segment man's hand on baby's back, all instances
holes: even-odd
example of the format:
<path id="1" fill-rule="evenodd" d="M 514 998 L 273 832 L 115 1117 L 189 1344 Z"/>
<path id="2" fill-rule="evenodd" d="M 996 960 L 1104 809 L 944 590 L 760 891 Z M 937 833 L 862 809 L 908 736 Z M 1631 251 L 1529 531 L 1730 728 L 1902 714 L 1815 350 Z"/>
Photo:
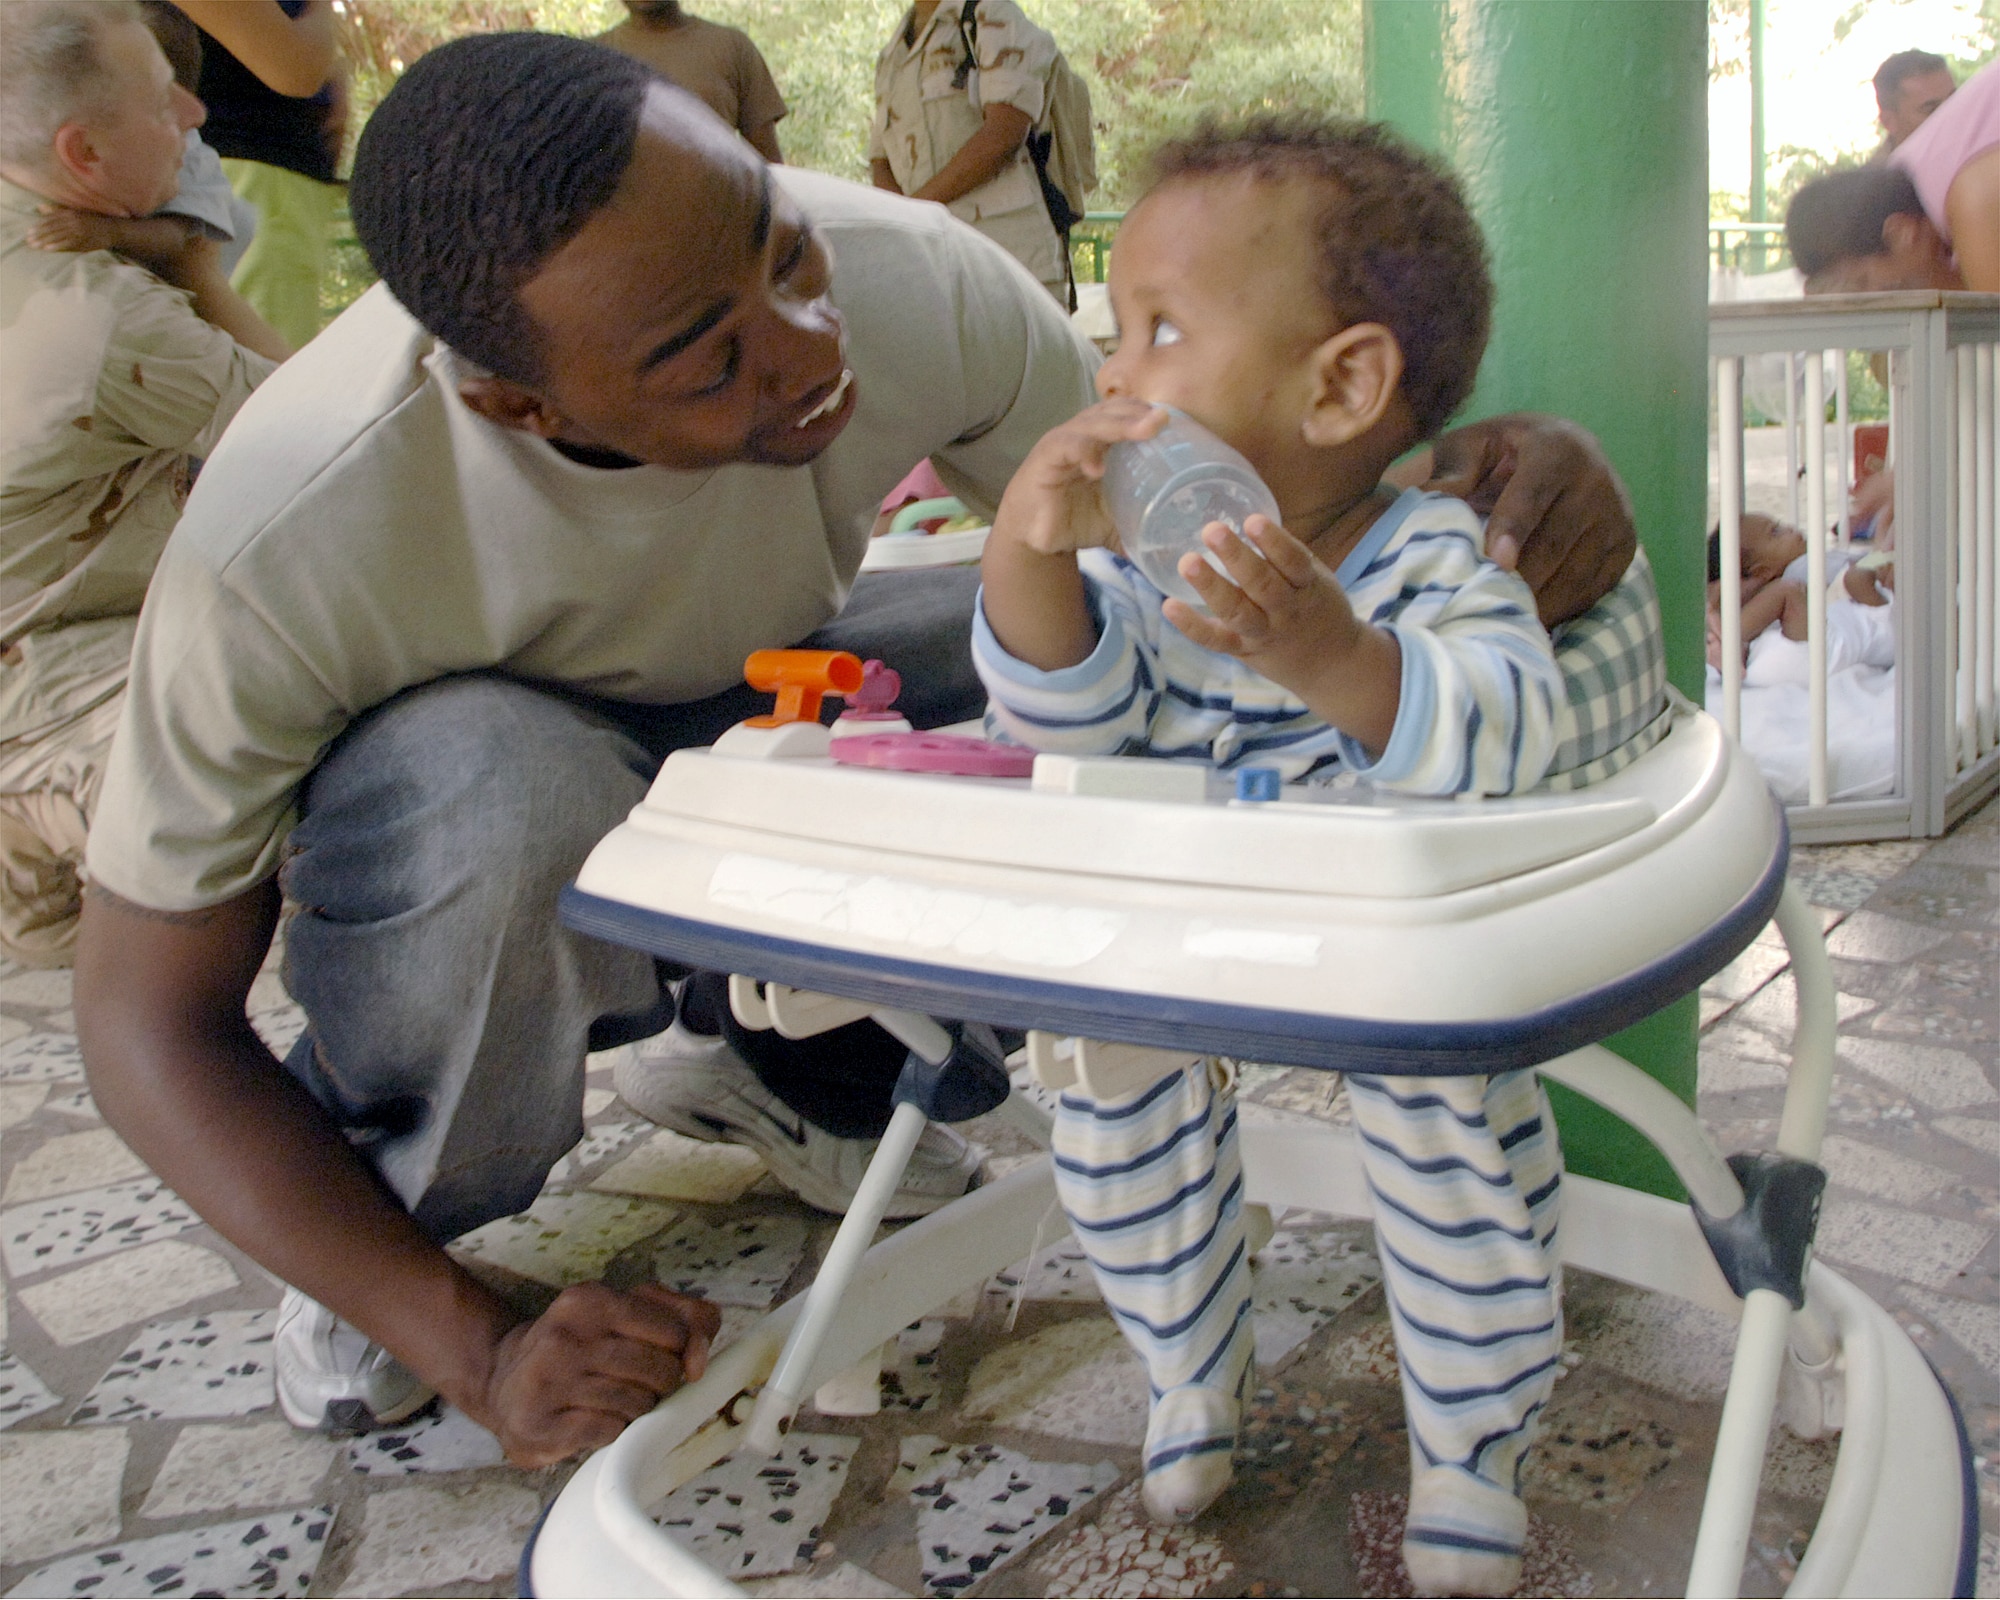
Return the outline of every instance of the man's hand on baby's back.
<path id="1" fill-rule="evenodd" d="M 1392 637 L 1360 621 L 1332 571 L 1291 533 L 1261 515 L 1250 516 L 1241 538 L 1219 521 L 1203 529 L 1203 542 L 1225 566 L 1226 578 L 1197 554 L 1183 555 L 1178 571 L 1199 592 L 1210 615 L 1171 597 L 1163 605 L 1164 618 L 1198 646 L 1237 657 L 1263 677 L 1291 691 L 1328 722 L 1379 754 L 1393 730 L 1400 694 L 1400 649 Z"/>
<path id="2" fill-rule="evenodd" d="M 705 1370 L 709 1345 L 719 1328 L 720 1314 L 713 1305 L 647 1283 L 624 1293 L 597 1283 L 566 1288 L 540 1317 L 503 1333 L 495 1349 L 482 1400 L 464 1408 L 497 1436 L 511 1462 L 524 1468 L 548 1465 L 609 1443 L 630 1423 Z"/>
<path id="3" fill-rule="evenodd" d="M 1468 425 L 1441 436 L 1434 446 L 1432 476 L 1423 487 L 1463 499 L 1487 519 L 1486 554 L 1500 566 L 1517 571 L 1535 593 L 1540 621 L 1550 630 L 1588 610 L 1616 584 L 1629 565 L 1638 542 L 1629 497 L 1594 437 L 1573 423 L 1541 414 L 1513 413 Z"/>

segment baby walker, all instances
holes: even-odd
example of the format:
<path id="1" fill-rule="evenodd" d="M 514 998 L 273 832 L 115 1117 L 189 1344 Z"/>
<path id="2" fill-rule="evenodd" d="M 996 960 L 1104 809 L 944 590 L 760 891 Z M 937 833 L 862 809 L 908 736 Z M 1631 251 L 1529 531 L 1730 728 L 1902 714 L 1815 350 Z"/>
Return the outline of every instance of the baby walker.
<path id="1" fill-rule="evenodd" d="M 1156 760 L 1064 758 L 907 730 L 851 656 L 763 651 L 747 675 L 779 693 L 779 711 L 666 761 L 646 800 L 594 850 L 563 906 L 575 928 L 730 978 L 731 1005 L 745 1026 L 802 1038 L 868 1015 L 910 1047 L 891 1124 L 814 1283 L 714 1358 L 708 1371 L 587 1461 L 555 1502 L 522 1561 L 535 1595 L 720 1595 L 740 1592 L 648 1517 L 662 1496 L 735 1451 L 769 1452 L 808 1396 L 832 1414 L 871 1410 L 878 1349 L 901 1329 L 1029 1255 L 1055 1193 L 1046 1157 L 869 1246 L 926 1119 L 958 1121 L 1006 1104 L 1023 1121 L 1037 1115 L 957 1018 L 1029 1030 L 1028 1056 L 1041 1085 L 1131 1093 L 1207 1053 L 1332 1070 L 1441 1075 L 1533 1067 L 1620 1114 L 1655 1142 L 1687 1186 L 1691 1206 L 1573 1175 L 1565 1187 L 1564 1258 L 1588 1270 L 1740 1317 L 1738 1340 L 1688 1583 L 1691 1596 L 1737 1593 L 1773 1410 L 1801 1437 L 1843 1434 L 1830 1489 L 1792 1595 L 1971 1594 L 1977 1527 L 1970 1455 L 1950 1396 L 1895 1321 L 1811 1253 L 1834 1048 L 1834 988 L 1815 913 L 1786 882 L 1786 824 L 1753 765 L 1708 716 L 1685 708 L 1661 743 L 1617 776 L 1583 792 L 1468 804 L 1278 783 L 1270 770 L 1227 775 Z M 1747 945 L 1774 913 L 1796 972 L 1800 1020 L 1776 1150 L 1724 1159 L 1683 1102 L 1595 1042 L 1695 988 Z M 1243 1165 L 1251 1201 L 1365 1219 L 1371 1208 L 1348 1129 L 1244 1120 Z M 823 693 L 857 694 L 870 708 L 827 729 L 815 719 Z"/>

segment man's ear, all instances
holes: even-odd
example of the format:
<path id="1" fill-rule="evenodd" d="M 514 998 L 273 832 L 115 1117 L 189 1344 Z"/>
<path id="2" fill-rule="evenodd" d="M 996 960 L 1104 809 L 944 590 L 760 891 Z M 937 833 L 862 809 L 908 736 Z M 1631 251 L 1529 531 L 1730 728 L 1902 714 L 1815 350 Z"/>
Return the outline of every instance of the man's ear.
<path id="1" fill-rule="evenodd" d="M 101 162 L 89 129 L 82 122 L 68 121 L 59 126 L 51 142 L 55 166 L 73 182 L 86 189 L 94 189 Z"/>
<path id="2" fill-rule="evenodd" d="M 1312 354 L 1313 399 L 1300 428 L 1304 441 L 1318 448 L 1332 448 L 1360 437 L 1379 424 L 1396 397 L 1404 367 L 1403 355 L 1393 332 L 1379 323 L 1361 323 L 1345 328 L 1322 343 Z"/>
<path id="3" fill-rule="evenodd" d="M 548 400 L 533 390 L 507 379 L 488 375 L 465 379 L 459 386 L 460 397 L 471 410 L 497 425 L 546 439 L 556 439 L 563 427 L 563 420 Z"/>

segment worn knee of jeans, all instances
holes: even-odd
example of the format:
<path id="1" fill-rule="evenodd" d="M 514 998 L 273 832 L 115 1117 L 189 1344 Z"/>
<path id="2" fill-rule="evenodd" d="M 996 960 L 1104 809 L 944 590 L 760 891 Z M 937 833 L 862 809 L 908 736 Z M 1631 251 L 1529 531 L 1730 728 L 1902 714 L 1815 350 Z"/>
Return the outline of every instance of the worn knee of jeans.
<path id="1" fill-rule="evenodd" d="M 559 923 L 556 898 L 595 843 L 643 796 L 653 761 L 628 738 L 562 700 L 503 678 L 481 675 L 441 680 L 399 696 L 362 718 L 332 749 L 310 779 L 280 881 L 295 910 L 288 926 L 284 977 L 310 1020 L 311 1070 L 298 1071 L 428 1228 L 444 1237 L 514 1208 L 579 1133 L 583 1059 L 591 1024 L 601 1017 L 640 1014 L 659 1003 L 659 982 L 650 958 L 573 934 Z"/>

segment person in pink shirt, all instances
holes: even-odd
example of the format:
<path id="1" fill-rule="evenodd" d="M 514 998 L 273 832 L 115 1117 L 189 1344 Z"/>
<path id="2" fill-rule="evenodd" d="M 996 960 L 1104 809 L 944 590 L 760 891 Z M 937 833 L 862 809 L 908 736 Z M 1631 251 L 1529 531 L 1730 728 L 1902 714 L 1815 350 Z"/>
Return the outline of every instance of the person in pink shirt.
<path id="1" fill-rule="evenodd" d="M 2000 291 L 2000 65 L 1988 65 L 1968 80 L 1895 149 L 1886 167 L 1836 172 L 1800 188 L 1787 214 L 1787 231 L 1796 267 L 1805 275 L 1807 294 L 1925 288 Z"/>
<path id="2" fill-rule="evenodd" d="M 2000 292 L 2000 66 L 1990 65 L 1978 72 L 1901 142 L 1890 159 L 1891 167 L 1909 174 L 1928 220 L 1955 254 L 1965 287 Z"/>

